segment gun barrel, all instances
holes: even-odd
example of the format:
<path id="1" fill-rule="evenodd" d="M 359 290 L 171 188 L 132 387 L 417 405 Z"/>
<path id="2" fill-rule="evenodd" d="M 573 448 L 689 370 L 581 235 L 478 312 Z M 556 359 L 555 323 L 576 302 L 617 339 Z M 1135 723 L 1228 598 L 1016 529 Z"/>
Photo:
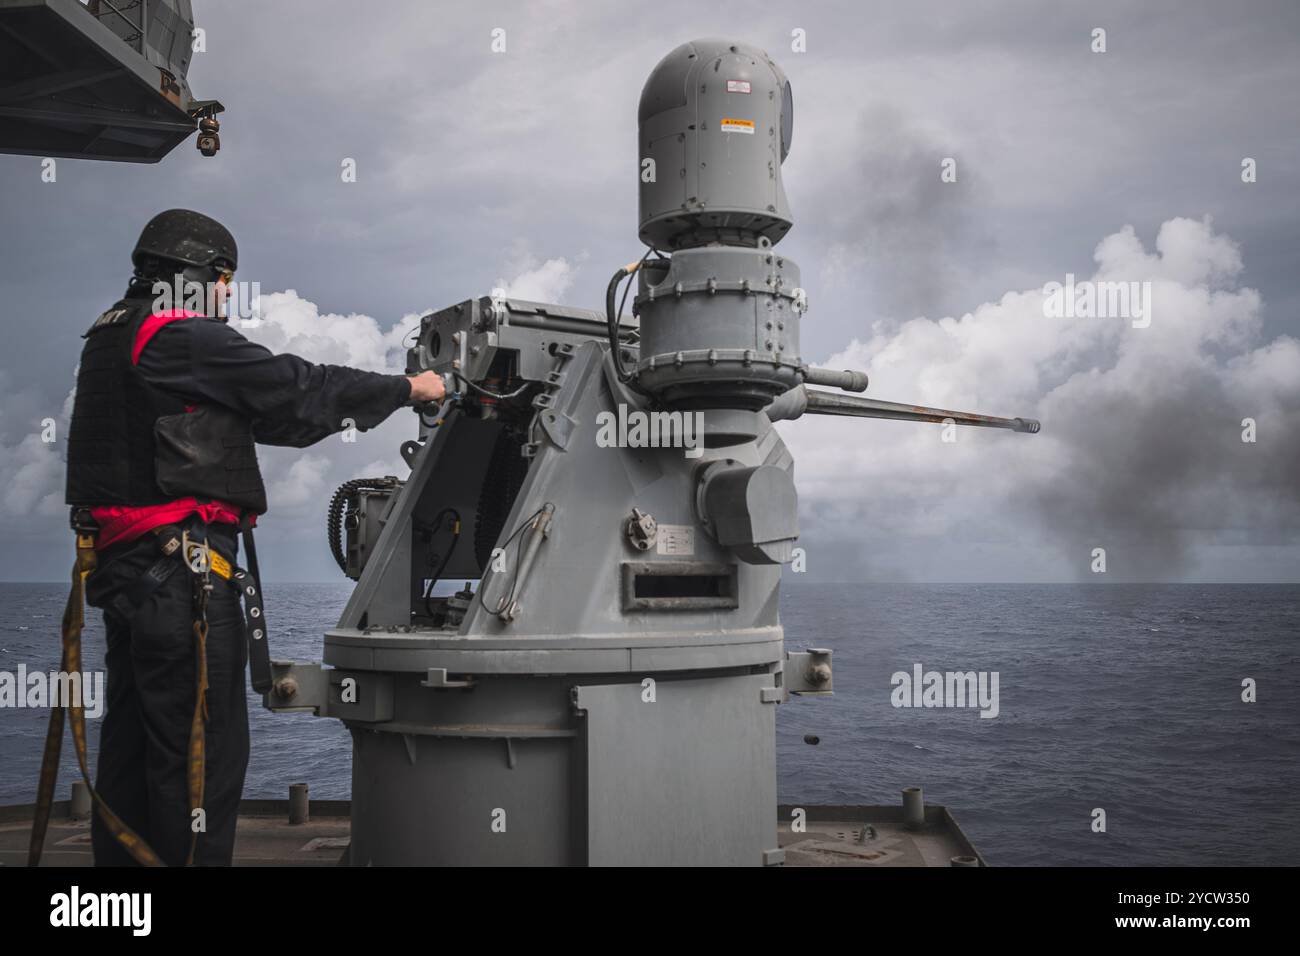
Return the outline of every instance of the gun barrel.
<path id="1" fill-rule="evenodd" d="M 957 424 L 1005 429 L 1032 434 L 1041 430 L 1038 420 L 1023 418 L 1005 418 L 922 406 L 901 404 L 860 397 L 824 392 L 800 386 L 775 401 L 769 413 L 773 420 L 798 417 L 804 413 L 942 423 L 951 421 Z"/>

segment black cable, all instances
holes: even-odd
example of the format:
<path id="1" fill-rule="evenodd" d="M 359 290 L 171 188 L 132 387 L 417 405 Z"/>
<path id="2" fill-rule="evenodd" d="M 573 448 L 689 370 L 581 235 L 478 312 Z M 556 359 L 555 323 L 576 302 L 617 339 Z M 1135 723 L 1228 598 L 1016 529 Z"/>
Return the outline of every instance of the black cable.
<path id="1" fill-rule="evenodd" d="M 454 521 L 452 538 L 445 554 L 430 578 L 424 590 L 423 600 L 427 616 L 434 617 L 430 602 L 433 587 L 440 578 L 450 560 L 461 535 L 462 525 L 461 516 L 455 508 L 447 507 L 438 513 L 429 527 L 430 544 L 429 555 L 431 559 L 436 555 L 432 548 L 433 537 L 439 529 L 445 516 L 453 516 Z"/>
<path id="2" fill-rule="evenodd" d="M 495 615 L 499 615 L 512 603 L 518 580 L 518 572 L 522 557 L 523 538 L 521 536 L 516 546 L 516 561 L 512 570 L 511 587 L 509 592 L 503 602 L 499 603 L 496 609 L 489 611 Z M 545 505 L 536 511 L 521 523 L 502 543 L 502 550 L 509 546 L 510 542 L 520 535 L 535 519 L 545 511 Z M 481 604 L 484 589 L 480 587 L 479 595 Z"/>
<path id="3" fill-rule="evenodd" d="M 535 383 L 527 381 L 512 392 L 501 394 L 493 392 L 466 378 L 458 372 L 454 371 L 449 373 L 474 391 L 494 400 L 503 401 L 517 397 Z"/>
<path id="4" fill-rule="evenodd" d="M 624 278 L 633 276 L 644 264 L 655 249 L 649 247 L 634 267 L 623 266 L 615 273 L 607 287 L 606 300 L 607 335 L 615 372 L 620 382 L 630 384 L 634 376 L 625 370 L 622 361 L 621 345 L 619 339 L 618 329 L 627 296 L 632 286 L 631 281 L 626 288 L 615 312 L 615 299 L 618 293 L 618 288 Z"/>
<path id="5" fill-rule="evenodd" d="M 517 587 L 518 579 L 518 569 L 522 559 L 522 551 L 524 539 L 521 535 L 516 543 L 516 559 L 512 574 L 510 591 L 491 613 L 498 616 L 505 611 L 511 604 Z"/>

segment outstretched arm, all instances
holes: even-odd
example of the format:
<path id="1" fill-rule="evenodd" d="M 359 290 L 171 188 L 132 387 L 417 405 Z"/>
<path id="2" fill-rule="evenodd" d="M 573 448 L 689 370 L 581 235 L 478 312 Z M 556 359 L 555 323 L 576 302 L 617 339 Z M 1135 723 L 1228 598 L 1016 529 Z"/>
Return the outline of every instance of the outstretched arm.
<path id="1" fill-rule="evenodd" d="M 361 431 L 375 426 L 412 399 L 413 383 L 407 376 L 376 373 L 343 366 L 311 363 L 291 354 L 277 354 L 249 340 L 226 323 L 205 319 L 194 319 L 170 323 L 158 331 L 139 355 L 138 369 L 153 385 L 199 402 L 215 402 L 252 420 L 255 440 L 264 444 L 306 447 L 353 424 Z"/>

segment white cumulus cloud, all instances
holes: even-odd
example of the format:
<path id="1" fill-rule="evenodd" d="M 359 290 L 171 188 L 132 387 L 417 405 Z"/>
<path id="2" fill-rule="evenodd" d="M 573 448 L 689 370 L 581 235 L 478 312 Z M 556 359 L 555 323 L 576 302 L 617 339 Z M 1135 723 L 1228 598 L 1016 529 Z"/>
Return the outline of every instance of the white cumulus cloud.
<path id="1" fill-rule="evenodd" d="M 896 327 L 883 324 L 822 364 L 868 371 L 873 397 L 967 411 L 1042 419 L 1043 431 L 1035 436 L 980 429 L 959 429 L 956 443 L 941 442 L 942 426 L 808 416 L 780 427 L 795 455 L 806 530 L 833 540 L 854 539 L 866 551 L 910 545 L 958 576 L 965 576 L 948 543 L 957 540 L 1039 554 L 1044 543 L 1063 557 L 1054 575 L 1087 574 L 1093 547 L 1107 547 L 1114 576 L 1147 580 L 1175 577 L 1192 569 L 1207 547 L 1245 542 L 1275 543 L 1284 529 L 1300 529 L 1300 342 L 1287 336 L 1262 340 L 1259 294 L 1236 283 L 1243 267 L 1238 247 L 1206 221 L 1177 218 L 1162 224 L 1151 253 L 1128 226 L 1097 244 L 1094 280 L 1151 282 L 1151 326 L 1137 329 L 1125 318 L 1046 318 L 1042 289 L 1011 292 L 958 318 L 917 318 Z M 1243 419 L 1257 421 L 1258 442 L 1242 442 Z M 964 551 L 969 561 L 979 560 L 977 545 Z"/>

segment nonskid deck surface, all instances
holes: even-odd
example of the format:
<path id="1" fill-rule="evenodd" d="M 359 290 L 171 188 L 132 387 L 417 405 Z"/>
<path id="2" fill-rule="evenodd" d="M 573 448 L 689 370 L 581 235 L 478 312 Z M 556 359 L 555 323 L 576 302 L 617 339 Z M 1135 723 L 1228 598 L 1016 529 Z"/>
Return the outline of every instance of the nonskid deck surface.
<path id="1" fill-rule="evenodd" d="M 904 827 L 901 807 L 892 806 L 807 806 L 802 831 L 794 832 L 794 806 L 782 806 L 779 810 L 778 843 L 785 852 L 785 866 L 913 867 L 949 867 L 959 857 L 964 865 L 985 865 L 946 807 L 939 805 L 925 807 L 925 826 L 915 830 Z"/>
<path id="2" fill-rule="evenodd" d="M 820 866 L 895 867 L 950 866 L 953 857 L 979 857 L 945 807 L 927 806 L 925 828 L 913 832 L 903 827 L 900 808 L 889 806 L 808 807 L 803 832 L 792 832 L 792 806 L 779 808 L 778 843 L 786 852 L 786 866 Z M 308 823 L 288 824 L 288 801 L 274 800 L 244 800 L 238 824 L 235 852 L 236 866 L 338 866 L 350 840 L 349 801 L 312 801 Z M 55 804 L 42 860 L 43 866 L 76 867 L 92 865 L 89 820 L 70 819 L 67 800 Z M 0 808 L 0 866 L 25 865 L 31 822 L 32 804 Z M 864 827 L 870 827 L 865 842 L 860 838 Z"/>
<path id="3" fill-rule="evenodd" d="M 238 866 L 333 866 L 338 864 L 350 838 L 349 801 L 312 801 L 309 821 L 301 824 L 288 824 L 288 800 L 244 800 L 238 820 L 234 864 Z M 79 820 L 70 819 L 68 801 L 57 801 L 54 805 L 40 865 L 52 867 L 88 867 L 93 865 L 89 819 Z M 0 807 L 0 866 L 22 866 L 26 865 L 33 804 Z"/>

